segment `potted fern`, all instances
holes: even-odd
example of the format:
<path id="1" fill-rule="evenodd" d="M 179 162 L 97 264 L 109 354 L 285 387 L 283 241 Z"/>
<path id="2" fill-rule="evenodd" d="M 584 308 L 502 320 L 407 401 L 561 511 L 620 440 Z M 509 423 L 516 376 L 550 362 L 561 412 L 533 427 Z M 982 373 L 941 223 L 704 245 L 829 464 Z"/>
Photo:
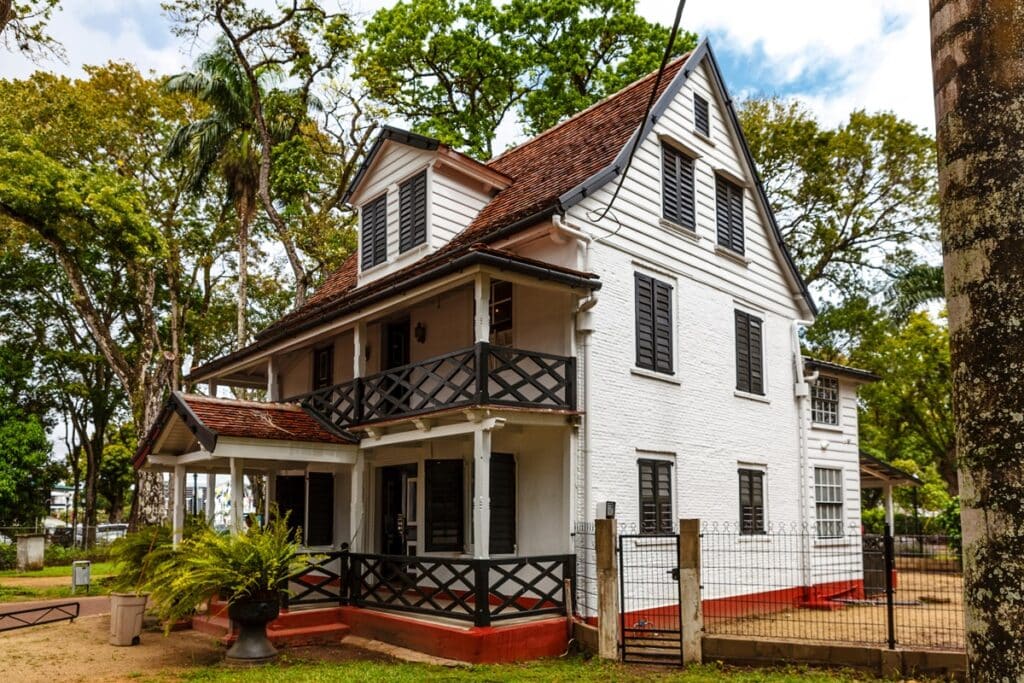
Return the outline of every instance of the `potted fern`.
<path id="1" fill-rule="evenodd" d="M 262 527 L 254 526 L 241 533 L 226 535 L 207 529 L 182 543 L 161 563 L 148 583 L 159 614 L 169 624 L 188 614 L 195 606 L 217 594 L 227 600 L 229 617 L 240 626 L 239 636 L 227 653 L 228 660 L 251 662 L 271 660 L 277 653 L 266 636 L 266 625 L 277 618 L 288 581 L 302 568 L 302 562 L 295 557 L 299 548 L 285 520 L 274 519 Z"/>

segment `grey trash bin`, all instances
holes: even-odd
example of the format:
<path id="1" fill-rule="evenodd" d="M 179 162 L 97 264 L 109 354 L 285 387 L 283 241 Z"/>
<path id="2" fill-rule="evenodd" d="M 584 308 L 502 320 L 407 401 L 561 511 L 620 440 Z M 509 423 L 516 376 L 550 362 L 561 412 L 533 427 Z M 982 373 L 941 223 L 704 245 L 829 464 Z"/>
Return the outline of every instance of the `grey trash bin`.
<path id="1" fill-rule="evenodd" d="M 148 596 L 131 593 L 111 593 L 110 598 L 111 611 L 110 630 L 110 643 L 119 646 L 127 646 L 139 644 L 144 614 Z"/>

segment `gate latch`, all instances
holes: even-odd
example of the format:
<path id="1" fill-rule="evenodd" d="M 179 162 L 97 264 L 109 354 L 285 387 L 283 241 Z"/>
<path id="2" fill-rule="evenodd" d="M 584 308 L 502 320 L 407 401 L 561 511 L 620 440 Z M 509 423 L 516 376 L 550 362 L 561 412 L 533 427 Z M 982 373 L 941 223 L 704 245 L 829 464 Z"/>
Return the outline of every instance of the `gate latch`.
<path id="1" fill-rule="evenodd" d="M 679 579 L 679 568 L 674 568 L 670 570 L 666 572 L 666 573 L 671 575 L 672 579 L 678 581 Z"/>

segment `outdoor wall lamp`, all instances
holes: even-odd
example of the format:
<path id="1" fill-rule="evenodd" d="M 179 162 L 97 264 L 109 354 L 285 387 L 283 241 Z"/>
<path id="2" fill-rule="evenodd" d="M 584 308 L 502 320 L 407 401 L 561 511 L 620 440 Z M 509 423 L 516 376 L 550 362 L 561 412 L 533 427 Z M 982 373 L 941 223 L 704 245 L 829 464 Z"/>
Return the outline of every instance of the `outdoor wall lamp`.
<path id="1" fill-rule="evenodd" d="M 424 343 L 426 339 L 427 331 L 426 326 L 421 322 L 417 322 L 417 323 L 414 329 L 414 337 L 418 343 Z"/>

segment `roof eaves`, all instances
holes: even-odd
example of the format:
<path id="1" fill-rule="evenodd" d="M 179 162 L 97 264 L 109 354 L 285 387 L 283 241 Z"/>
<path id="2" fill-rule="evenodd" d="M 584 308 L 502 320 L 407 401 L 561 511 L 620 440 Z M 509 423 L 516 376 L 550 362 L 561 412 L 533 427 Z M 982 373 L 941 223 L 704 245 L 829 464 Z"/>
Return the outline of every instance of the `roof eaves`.
<path id="1" fill-rule="evenodd" d="M 809 311 L 815 316 L 819 313 L 817 306 L 787 247 L 771 207 L 753 156 L 741 127 L 738 116 L 709 42 L 705 38 L 698 49 L 705 48 L 717 86 L 725 96 L 726 108 L 730 120 L 738 134 L 740 145 L 755 181 L 755 188 L 766 211 L 776 243 Z"/>
<path id="2" fill-rule="evenodd" d="M 388 125 L 384 125 L 376 139 L 354 175 L 342 198 L 342 203 L 347 204 L 350 198 L 372 164 L 384 143 L 388 140 L 425 150 L 436 150 L 440 144 L 439 140 Z"/>
<path id="3" fill-rule="evenodd" d="M 878 375 L 867 370 L 852 367 L 832 362 L 804 356 L 804 362 L 805 366 L 815 369 L 842 374 L 867 382 L 871 382 L 880 381 L 882 378 Z"/>

